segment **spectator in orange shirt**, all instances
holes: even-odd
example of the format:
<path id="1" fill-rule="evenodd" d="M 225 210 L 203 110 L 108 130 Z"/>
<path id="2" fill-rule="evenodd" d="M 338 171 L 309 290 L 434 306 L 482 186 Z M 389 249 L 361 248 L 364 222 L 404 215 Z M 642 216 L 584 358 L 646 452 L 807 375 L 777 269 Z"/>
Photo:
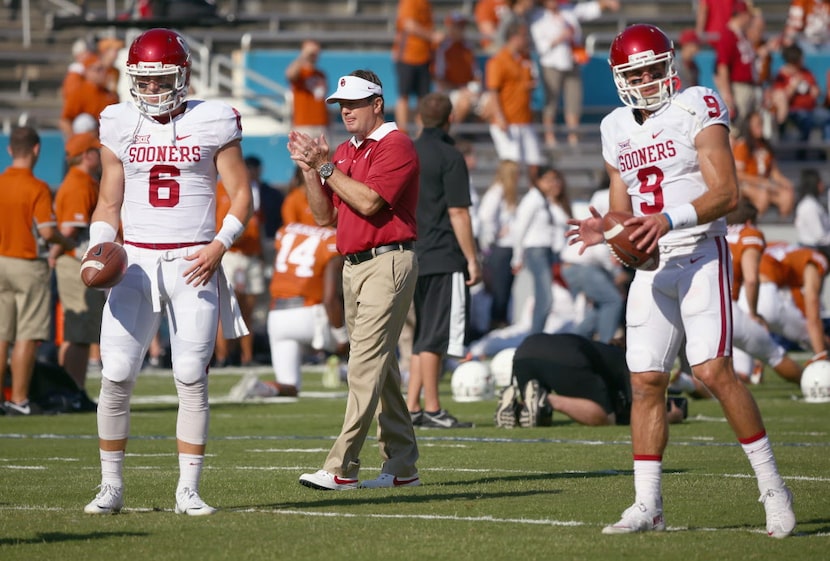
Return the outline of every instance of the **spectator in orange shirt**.
<path id="1" fill-rule="evenodd" d="M 328 130 L 330 119 L 325 98 L 328 90 L 326 74 L 317 67 L 321 46 L 317 41 L 307 40 L 302 43 L 299 56 L 287 67 L 285 75 L 290 85 L 293 98 L 292 129 L 300 130 L 313 138 L 318 138 L 322 133 L 328 135 Z"/>
<path id="2" fill-rule="evenodd" d="M 86 394 L 85 385 L 91 345 L 99 343 L 102 313 L 106 297 L 105 291 L 86 287 L 80 278 L 80 260 L 89 243 L 89 228 L 91 216 L 97 202 L 101 170 L 100 141 L 95 133 L 87 132 L 73 135 L 66 141 L 65 150 L 69 169 L 56 194 L 55 201 L 55 212 L 60 232 L 77 245 L 76 249 L 64 252 L 60 245 L 50 247 L 50 257 L 54 259 L 58 293 L 63 317 L 63 340 L 59 350 L 58 361 L 77 384 L 81 394 L 84 410 L 95 410 L 95 405 Z"/>
<path id="3" fill-rule="evenodd" d="M 410 96 L 415 96 L 416 101 L 431 91 L 432 86 L 430 69 L 433 53 L 433 47 L 441 41 L 442 35 L 434 30 L 432 6 L 430 0 L 399 0 L 396 22 L 396 34 L 392 49 L 392 59 L 395 63 L 398 92 L 398 98 L 395 105 L 395 119 L 398 129 L 406 134 L 410 121 Z"/>
<path id="4" fill-rule="evenodd" d="M 243 319 L 248 326 L 250 333 L 239 338 L 240 366 L 251 366 L 254 362 L 253 348 L 254 344 L 253 314 L 258 297 L 265 292 L 265 279 L 260 229 L 258 197 L 254 197 L 254 213 L 240 236 L 222 258 L 222 267 L 227 278 L 233 286 Z M 220 322 L 214 351 L 216 368 L 226 366 L 229 362 L 229 346 L 224 336 Z M 225 216 L 230 208 L 231 201 L 221 180 L 217 182 L 216 199 L 217 226 L 221 225 L 221 218 Z"/>
<path id="5" fill-rule="evenodd" d="M 785 45 L 798 43 L 805 52 L 826 52 L 830 47 L 830 0 L 791 0 L 783 38 Z"/>
<path id="6" fill-rule="evenodd" d="M 0 205 L 5 215 L 0 222 L 0 380 L 4 379 L 12 341 L 11 364 L 12 385 L 10 399 L 4 402 L 3 409 L 6 415 L 30 415 L 38 412 L 37 408 L 28 398 L 38 344 L 49 337 L 51 296 L 49 287 L 50 265 L 40 247 L 41 241 L 60 244 L 68 250 L 75 246 L 59 232 L 52 208 L 52 196 L 48 184 L 36 178 L 33 170 L 40 154 L 40 138 L 36 130 L 28 126 L 15 128 L 10 134 L 8 150 L 12 159 L 11 164 L 0 176 Z"/>
<path id="7" fill-rule="evenodd" d="M 756 111 L 749 115 L 739 137 L 734 141 L 733 150 L 741 194 L 749 199 L 757 208 L 759 215 L 763 215 L 771 205 L 776 206 L 781 216 L 787 216 L 793 211 L 795 199 L 794 184 L 779 170 L 772 145 L 763 136 L 763 127 L 761 115 Z"/>
<path id="8" fill-rule="evenodd" d="M 433 68 L 433 73 L 438 91 L 448 95 L 452 104 L 453 109 L 452 120 L 457 123 L 462 122 L 477 108 L 481 93 L 481 75 L 473 48 L 465 38 L 465 30 L 468 23 L 467 17 L 459 12 L 453 12 L 445 18 L 446 37 L 439 44 L 436 50 Z"/>
<path id="9" fill-rule="evenodd" d="M 100 116 L 101 111 L 107 106 L 118 102 L 118 94 L 107 90 L 107 68 L 99 56 L 91 53 L 84 60 L 85 71 L 83 83 L 73 90 L 69 92 L 65 99 L 61 116 L 58 126 L 67 138 L 72 135 L 72 123 L 77 116 L 86 113 L 91 115 L 97 120 Z"/>
<path id="10" fill-rule="evenodd" d="M 530 58 L 529 47 L 530 41 L 527 26 L 516 22 L 507 29 L 507 41 L 504 47 L 486 62 L 485 78 L 488 95 L 487 113 L 490 118 L 490 132 L 502 167 L 512 171 L 503 174 L 502 181 L 512 183 L 518 181 L 518 169 L 523 164 L 527 165 L 531 183 L 536 184 L 538 166 L 545 164 L 538 136 L 533 127 L 531 99 L 536 83 L 533 64 Z M 504 190 L 515 191 L 515 185 L 506 185 Z"/>
<path id="11" fill-rule="evenodd" d="M 302 170 L 298 167 L 295 167 L 294 173 L 288 185 L 288 191 L 286 195 L 281 210 L 282 224 L 299 223 L 313 226 L 317 224 L 313 217 L 308 201 L 305 189 L 305 182 Z"/>
<path id="12" fill-rule="evenodd" d="M 481 47 L 487 52 L 494 53 L 496 49 L 494 39 L 504 12 L 509 9 L 506 0 L 478 0 L 475 5 L 474 16 L 480 38 Z"/>
<path id="13" fill-rule="evenodd" d="M 61 87 L 61 96 L 64 99 L 75 89 L 83 83 L 85 71 L 84 61 L 88 55 L 93 54 L 87 40 L 80 38 L 73 43 L 72 50 L 73 61 L 69 65 Z"/>
<path id="14" fill-rule="evenodd" d="M 106 86 L 109 91 L 117 94 L 120 75 L 119 69 L 115 66 L 115 62 L 121 49 L 125 46 L 124 41 L 113 37 L 106 37 L 99 40 L 97 44 L 98 54 L 106 69 Z"/>

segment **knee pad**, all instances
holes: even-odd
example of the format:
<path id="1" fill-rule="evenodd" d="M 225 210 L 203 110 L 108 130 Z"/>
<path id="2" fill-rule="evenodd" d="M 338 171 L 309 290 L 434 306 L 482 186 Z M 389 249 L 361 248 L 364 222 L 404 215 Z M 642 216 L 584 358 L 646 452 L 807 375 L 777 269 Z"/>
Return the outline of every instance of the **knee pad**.
<path id="1" fill-rule="evenodd" d="M 103 362 L 102 377 L 116 383 L 124 383 L 128 381 L 134 383 L 140 366 L 140 360 L 137 359 L 133 360 L 126 354 L 112 352 L 114 353 L 107 353 Z"/>
<path id="2" fill-rule="evenodd" d="M 189 354 L 182 357 L 174 357 L 172 365 L 175 380 L 184 384 L 195 384 L 206 378 L 208 362 L 196 354 Z"/>
<path id="3" fill-rule="evenodd" d="M 175 383 L 179 400 L 179 406 L 176 435 L 178 439 L 191 444 L 201 445 L 206 443 L 209 423 L 209 410 L 207 377 L 204 377 L 192 384 L 187 384 L 176 378 Z"/>
<path id="4" fill-rule="evenodd" d="M 114 382 L 106 378 L 102 378 L 97 410 L 98 432 L 99 438 L 106 440 L 120 440 L 128 437 L 130 428 L 130 399 L 135 381 Z"/>

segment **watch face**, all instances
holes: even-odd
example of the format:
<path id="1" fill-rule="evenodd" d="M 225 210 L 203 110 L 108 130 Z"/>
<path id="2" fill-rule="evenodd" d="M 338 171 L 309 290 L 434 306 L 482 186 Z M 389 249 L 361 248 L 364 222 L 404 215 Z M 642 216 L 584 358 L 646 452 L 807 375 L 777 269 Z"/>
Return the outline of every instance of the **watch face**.
<path id="1" fill-rule="evenodd" d="M 326 179 L 332 175 L 335 169 L 333 163 L 327 162 L 321 166 L 318 172 L 320 176 Z"/>

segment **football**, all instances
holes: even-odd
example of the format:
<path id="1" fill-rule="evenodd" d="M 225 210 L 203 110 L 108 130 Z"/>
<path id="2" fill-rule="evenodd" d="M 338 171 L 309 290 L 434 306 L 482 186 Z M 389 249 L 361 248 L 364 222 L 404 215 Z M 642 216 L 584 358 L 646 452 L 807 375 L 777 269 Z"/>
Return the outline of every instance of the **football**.
<path id="1" fill-rule="evenodd" d="M 111 288 L 121 281 L 127 269 L 127 255 L 125 250 L 120 244 L 113 242 L 103 242 L 89 248 L 81 263 L 81 277 L 85 285 L 92 288 Z"/>
<path id="2" fill-rule="evenodd" d="M 650 254 L 640 250 L 629 240 L 629 236 L 636 228 L 623 226 L 626 220 L 633 216 L 627 212 L 610 211 L 603 218 L 602 222 L 604 238 L 615 257 L 624 265 L 631 268 L 648 271 L 655 270 L 659 263 L 659 249 Z"/>

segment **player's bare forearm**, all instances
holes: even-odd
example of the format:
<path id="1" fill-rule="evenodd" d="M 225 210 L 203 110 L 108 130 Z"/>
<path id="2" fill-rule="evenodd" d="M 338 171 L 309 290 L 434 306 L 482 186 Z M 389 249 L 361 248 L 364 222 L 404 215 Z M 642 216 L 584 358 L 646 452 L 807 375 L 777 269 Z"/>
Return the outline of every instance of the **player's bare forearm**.
<path id="1" fill-rule="evenodd" d="M 692 202 L 697 214 L 699 224 L 709 223 L 729 213 L 736 207 L 739 197 L 739 192 L 734 159 L 730 146 L 728 129 L 724 126 L 714 125 L 706 128 L 699 132 L 695 139 L 701 173 L 708 188 L 707 192 L 696 199 Z"/>

